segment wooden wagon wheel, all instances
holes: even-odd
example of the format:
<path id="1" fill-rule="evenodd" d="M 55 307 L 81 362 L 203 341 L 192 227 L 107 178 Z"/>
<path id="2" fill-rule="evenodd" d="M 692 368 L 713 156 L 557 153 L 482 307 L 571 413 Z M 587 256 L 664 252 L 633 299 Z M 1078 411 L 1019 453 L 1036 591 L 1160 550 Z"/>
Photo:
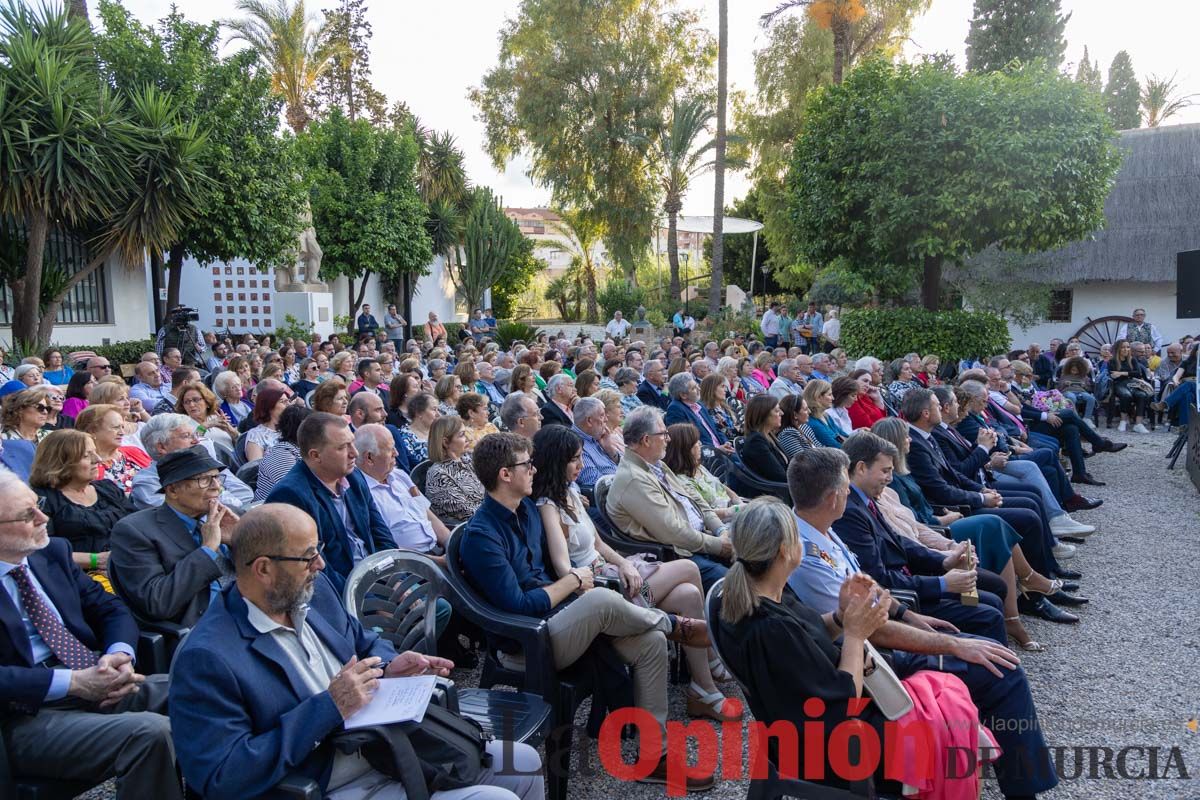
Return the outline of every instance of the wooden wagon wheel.
<path id="1" fill-rule="evenodd" d="M 1094 320 L 1090 318 L 1071 338 L 1079 338 L 1086 356 L 1098 357 L 1101 345 L 1106 344 L 1113 345 L 1117 339 L 1117 333 L 1122 325 L 1135 323 L 1131 317 L 1118 315 L 1102 317 Z"/>

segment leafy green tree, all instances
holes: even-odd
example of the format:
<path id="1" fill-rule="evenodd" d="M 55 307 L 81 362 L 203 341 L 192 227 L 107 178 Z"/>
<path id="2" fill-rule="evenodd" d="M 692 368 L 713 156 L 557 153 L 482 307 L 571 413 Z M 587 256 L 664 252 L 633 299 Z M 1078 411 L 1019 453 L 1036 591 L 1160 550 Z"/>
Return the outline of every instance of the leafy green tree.
<path id="1" fill-rule="evenodd" d="M 349 280 L 349 315 L 353 317 L 362 303 L 369 275 L 392 276 L 400 273 L 421 276 L 432 259 L 431 241 L 425 227 L 426 209 L 416 190 L 417 145 L 409 132 L 374 127 L 368 120 L 351 121 L 335 106 L 326 118 L 312 122 L 299 142 L 308 167 L 313 222 L 324 252 L 320 277 L 329 281 L 341 275 Z"/>
<path id="2" fill-rule="evenodd" d="M 286 120 L 296 134 L 301 133 L 312 118 L 308 109 L 316 91 L 318 81 L 324 73 L 332 68 L 339 53 L 340 44 L 326 40 L 322 30 L 307 13 L 304 0 L 297 0 L 293 6 L 286 0 L 237 0 L 237 8 L 245 17 L 223 22 L 234 32 L 231 41 L 243 40 L 249 44 L 272 75 L 273 89 L 284 98 L 286 105 Z"/>
<path id="3" fill-rule="evenodd" d="M 386 125 L 388 114 L 387 97 L 373 86 L 371 81 L 370 44 L 373 33 L 372 26 L 366 18 L 365 0 L 342 0 L 337 7 L 324 10 L 325 21 L 321 29 L 322 45 L 334 53 L 330 66 L 318 76 L 314 90 L 307 99 L 310 106 L 310 114 L 315 117 L 330 107 L 339 106 L 352 122 L 361 117 L 368 118 L 376 125 Z"/>
<path id="4" fill-rule="evenodd" d="M 955 267 L 950 277 L 951 284 L 962 296 L 967 306 L 978 311 L 989 312 L 1012 321 L 1025 330 L 1049 317 L 1051 290 L 1043 278 L 1052 267 L 1040 258 L 990 248 Z"/>
<path id="5" fill-rule="evenodd" d="M 1126 130 L 1141 127 L 1141 88 L 1134 71 L 1131 58 L 1127 51 L 1123 50 L 1117 53 L 1110 65 L 1107 84 L 1104 89 L 1105 106 L 1114 126 L 1117 130 Z"/>
<path id="6" fill-rule="evenodd" d="M 245 51 L 223 60 L 219 55 L 219 26 L 190 23 L 175 9 L 154 28 L 141 25 L 118 1 L 102 0 L 98 9 L 104 32 L 97 34 L 96 50 L 109 85 L 119 92 L 150 84 L 168 93 L 180 104 L 180 115 L 207 132 L 208 145 L 200 159 L 200 168 L 208 180 L 203 183 L 196 213 L 187 220 L 176 240 L 167 245 L 167 308 L 177 306 L 184 257 L 191 255 L 201 264 L 244 258 L 264 269 L 292 262 L 305 193 L 293 141 L 276 135 L 282 100 L 271 91 L 271 76 L 257 66 L 255 53 Z M 151 268 L 160 270 L 163 260 L 161 251 L 151 250 Z"/>
<path id="7" fill-rule="evenodd" d="M 1083 56 L 1078 66 L 1075 78 L 1076 81 L 1087 86 L 1099 94 L 1103 91 L 1103 75 L 1100 69 L 1098 61 L 1091 61 L 1087 46 L 1085 45 Z"/>
<path id="8" fill-rule="evenodd" d="M 1170 78 L 1161 78 L 1152 74 L 1146 80 L 1141 92 L 1141 109 L 1145 116 L 1147 127 L 1153 128 L 1188 107 L 1194 105 L 1193 99 L 1196 95 L 1182 95 L 1177 82 L 1177 75 L 1173 74 Z"/>
<path id="9" fill-rule="evenodd" d="M 752 152 L 750 177 L 758 192 L 760 212 L 756 217 L 766 226 L 760 239 L 772 253 L 772 274 L 790 288 L 805 288 L 812 279 L 812 267 L 804 262 L 788 221 L 788 199 L 783 182 L 790 164 L 793 144 L 802 127 L 806 98 L 813 89 L 831 82 L 834 57 L 833 32 L 808 15 L 775 13 L 765 31 L 766 44 L 754 53 L 755 96 L 735 102 L 736 128 Z M 894 55 L 911 30 L 912 22 L 929 7 L 930 0 L 864 0 L 867 16 L 851 25 L 846 68 L 872 52 Z"/>
<path id="10" fill-rule="evenodd" d="M 872 293 L 872 289 L 857 273 L 847 268 L 845 264 L 840 262 L 829 266 L 818 274 L 805 295 L 805 299 L 821 306 L 829 305 L 840 306 L 859 306 L 867 302 Z"/>
<path id="11" fill-rule="evenodd" d="M 205 177 L 200 169 L 206 139 L 195 123 L 181 120 L 175 100 L 154 86 L 142 86 L 126 95 L 113 92 L 98 72 L 93 34 L 86 22 L 70 11 L 45 5 L 33 7 L 17 3 L 0 5 L 0 128 L 4 133 L 4 146 L 0 148 L 0 210 L 24 221 L 25 269 L 10 281 L 14 299 L 13 338 L 29 347 L 49 341 L 60 305 L 68 292 L 115 255 L 127 264 L 143 264 L 147 249 L 160 251 L 174 241 L 196 211 Z M 87 241 L 89 260 L 65 280 L 43 280 L 46 241 L 52 229 Z M 54 286 L 48 297 L 42 296 L 46 286 Z"/>
<path id="12" fill-rule="evenodd" d="M 975 0 L 974 11 L 967 40 L 967 69 L 976 72 L 1000 71 L 1015 60 L 1025 63 L 1041 60 L 1055 70 L 1061 66 L 1066 48 L 1065 29 L 1071 14 L 1062 15 L 1060 0 Z"/>
<path id="13" fill-rule="evenodd" d="M 806 113 L 806 127 L 797 140 L 788 185 L 795 234 L 807 259 L 822 266 L 841 258 L 884 296 L 900 296 L 920 280 L 925 308 L 937 310 L 943 261 L 960 261 L 993 244 L 1008 251 L 1033 252 L 1056 248 L 1089 235 L 1104 224 L 1103 207 L 1120 163 L 1111 125 L 1095 97 L 1082 85 L 1037 65 L 1006 72 L 958 75 L 948 58 L 897 67 L 877 58 L 853 70 L 843 84 L 818 91 Z"/>
<path id="14" fill-rule="evenodd" d="M 500 276 L 491 288 L 491 304 L 497 319 L 513 318 L 516 313 L 518 300 L 529 289 L 535 275 L 548 269 L 548 263 L 534 256 L 534 241 L 522 236 Z M 578 297 L 575 306 L 578 308 Z M 530 339 L 525 336 L 519 338 Z"/>
<path id="15" fill-rule="evenodd" d="M 656 187 L 648 166 L 650 143 L 673 94 L 697 83 L 710 69 L 714 54 L 709 36 L 698 27 L 695 13 L 675 11 L 670 0 L 598 0 L 581 4 L 578 0 L 523 0 L 516 18 L 508 21 L 501 32 L 499 62 L 469 94 L 487 129 L 487 150 L 499 170 L 520 153 L 529 155 L 533 180 L 551 188 L 554 205 L 590 208 L 604 221 L 607 249 L 632 281 L 636 253 L 643 247 L 655 221 Z"/>

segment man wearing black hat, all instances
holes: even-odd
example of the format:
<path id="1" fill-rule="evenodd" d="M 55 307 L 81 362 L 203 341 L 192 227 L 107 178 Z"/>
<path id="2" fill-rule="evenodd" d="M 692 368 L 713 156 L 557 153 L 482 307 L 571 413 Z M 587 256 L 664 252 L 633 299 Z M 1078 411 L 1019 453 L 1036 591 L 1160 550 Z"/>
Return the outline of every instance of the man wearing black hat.
<path id="1" fill-rule="evenodd" d="M 156 463 L 165 501 L 160 507 L 142 510 L 122 519 L 112 531 L 109 575 L 118 591 L 138 616 L 151 621 L 168 621 L 191 627 L 207 608 L 212 597 L 233 578 L 233 566 L 228 557 L 228 541 L 239 516 L 220 502 L 223 465 L 211 458 L 201 445 L 170 452 Z"/>

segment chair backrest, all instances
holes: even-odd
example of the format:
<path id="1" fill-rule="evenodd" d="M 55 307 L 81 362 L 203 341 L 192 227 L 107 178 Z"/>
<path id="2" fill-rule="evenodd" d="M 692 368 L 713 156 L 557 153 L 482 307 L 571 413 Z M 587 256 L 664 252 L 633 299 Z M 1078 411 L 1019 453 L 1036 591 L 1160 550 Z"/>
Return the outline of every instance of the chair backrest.
<path id="1" fill-rule="evenodd" d="M 217 460 L 223 464 L 225 468 L 234 470 L 235 455 L 233 450 L 221 443 L 212 441 L 212 448 Z"/>
<path id="2" fill-rule="evenodd" d="M 348 611 L 356 616 L 364 627 L 372 630 L 392 643 L 397 652 L 413 650 L 429 655 L 436 655 L 436 600 L 444 594 L 445 580 L 438 566 L 428 558 L 416 552 L 396 549 L 374 553 L 358 563 L 347 578 L 343 600 Z"/>
<path id="3" fill-rule="evenodd" d="M 719 451 L 710 451 L 708 455 L 702 455 L 702 464 L 712 475 L 720 480 L 724 483 L 729 472 L 731 459 L 723 453 Z"/>
<path id="4" fill-rule="evenodd" d="M 719 638 L 719 616 L 722 590 L 725 578 L 721 578 L 710 587 L 705 599 L 704 613 L 712 646 L 718 657 L 733 676 L 749 701 L 750 693 L 745 683 L 736 673 L 723 654 Z"/>
<path id="5" fill-rule="evenodd" d="M 261 463 L 261 459 L 257 459 L 244 464 L 237 470 L 236 475 L 238 479 L 247 484 L 252 490 L 256 490 L 259 471 Z"/>
<path id="6" fill-rule="evenodd" d="M 244 433 L 238 436 L 234 446 L 233 461 L 233 469 L 238 470 L 248 462 L 246 451 L 247 440 L 248 438 Z"/>
<path id="7" fill-rule="evenodd" d="M 608 514 L 606 507 L 607 496 L 611 486 L 614 476 L 610 474 L 602 476 L 598 479 L 593 489 L 593 493 L 596 507 L 607 521 L 611 524 L 611 519 Z"/>
<path id="8" fill-rule="evenodd" d="M 426 459 L 413 467 L 409 474 L 410 478 L 421 493 L 425 495 L 427 474 L 433 463 L 430 459 Z"/>

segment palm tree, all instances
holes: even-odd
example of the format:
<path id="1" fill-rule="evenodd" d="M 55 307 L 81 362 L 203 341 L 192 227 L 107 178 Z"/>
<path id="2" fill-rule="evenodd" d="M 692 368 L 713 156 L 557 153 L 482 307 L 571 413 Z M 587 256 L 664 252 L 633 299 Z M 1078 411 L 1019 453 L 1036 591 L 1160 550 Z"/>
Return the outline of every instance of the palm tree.
<path id="1" fill-rule="evenodd" d="M 96 69 L 89 25 L 70 11 L 45 4 L 35 7 L 18 3 L 0 5 L 0 130 L 4 130 L 4 147 L 0 149 L 0 211 L 24 221 L 25 266 L 19 275 L 9 277 L 14 298 L 13 337 L 27 345 L 48 342 L 64 295 L 117 253 L 130 264 L 143 264 L 146 249 L 163 249 L 177 238 L 185 220 L 195 215 L 201 176 L 199 161 L 205 141 L 193 125 L 182 124 L 171 98 L 150 86 L 137 91 L 126 101 L 105 86 Z M 89 260 L 66 279 L 45 280 L 45 244 L 53 227 L 65 235 L 87 239 Z"/>
<path id="2" fill-rule="evenodd" d="M 597 273 L 596 252 L 603 238 L 604 228 L 602 221 L 594 214 L 582 209 L 563 209 L 556 211 L 561 220 L 549 222 L 549 227 L 565 239 L 573 254 L 573 268 L 577 267 L 585 288 L 586 300 L 586 321 L 591 324 L 600 321 L 597 302 Z"/>
<path id="3" fill-rule="evenodd" d="M 1179 96 L 1179 88 L 1176 82 L 1177 73 L 1166 79 L 1151 75 L 1146 79 L 1142 88 L 1140 100 L 1143 111 L 1146 116 L 1146 127 L 1154 128 L 1170 117 L 1193 105 L 1195 94 Z"/>
<path id="4" fill-rule="evenodd" d="M 764 27 L 769 26 L 777 17 L 794 8 L 807 6 L 810 17 L 821 27 L 832 31 L 834 42 L 833 84 L 841 84 L 845 69 L 851 64 L 856 54 L 852 39 L 854 25 L 866 16 L 867 12 L 862 0 L 783 0 L 774 10 L 761 16 L 760 21 Z"/>
<path id="5" fill-rule="evenodd" d="M 663 209 L 668 219 L 667 247 L 670 270 L 670 295 L 672 303 L 680 298 L 680 283 L 677 226 L 678 215 L 682 208 L 682 200 L 689 188 L 691 180 L 714 166 L 714 160 L 705 158 L 717 147 L 715 138 L 701 144 L 697 141 L 706 133 L 707 127 L 716 114 L 704 97 L 693 96 L 674 100 L 670 122 L 659 130 L 655 158 L 664 195 Z"/>
<path id="6" fill-rule="evenodd" d="M 714 216 L 712 242 L 712 252 L 709 305 L 709 315 L 715 318 L 723 304 L 723 224 L 727 134 L 726 127 L 728 82 L 728 0 L 719 0 L 717 111 L 717 128 L 715 146 Z"/>
<path id="7" fill-rule="evenodd" d="M 297 134 L 303 131 L 311 118 L 307 110 L 308 101 L 321 75 L 333 66 L 344 46 L 325 40 L 322 26 L 314 26 L 306 13 L 304 0 L 296 0 L 294 7 L 285 0 L 239 0 L 236 7 L 247 16 L 238 20 L 227 20 L 223 23 L 234 32 L 229 41 L 244 40 L 258 53 L 261 61 L 271 71 L 274 90 L 285 98 L 287 122 Z"/>
<path id="8" fill-rule="evenodd" d="M 470 186 L 465 167 L 465 156 L 457 146 L 454 135 L 448 131 L 427 133 L 419 137 L 420 151 L 417 170 L 418 188 L 422 198 L 427 204 L 437 200 L 442 200 L 461 206 L 466 200 Z M 418 130 L 414 125 L 414 136 Z"/>

